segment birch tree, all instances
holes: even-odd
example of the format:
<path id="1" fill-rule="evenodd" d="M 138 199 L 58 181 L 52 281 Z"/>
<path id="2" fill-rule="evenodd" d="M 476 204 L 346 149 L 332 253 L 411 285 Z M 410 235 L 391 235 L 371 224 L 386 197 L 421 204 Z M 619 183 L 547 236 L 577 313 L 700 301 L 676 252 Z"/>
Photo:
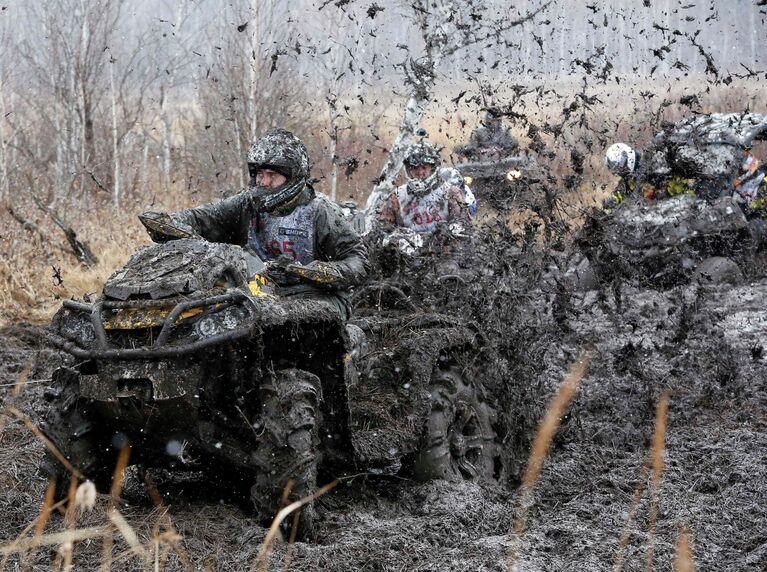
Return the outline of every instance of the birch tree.
<path id="1" fill-rule="evenodd" d="M 485 41 L 494 40 L 501 41 L 508 31 L 532 20 L 550 5 L 553 0 L 545 2 L 515 18 L 500 14 L 497 18 L 490 18 L 486 0 L 413 0 L 409 5 L 412 10 L 412 18 L 416 25 L 423 41 L 423 52 L 418 58 L 411 57 L 401 65 L 409 93 L 398 135 L 391 147 L 388 158 L 380 173 L 376 186 L 371 194 L 371 199 L 391 188 L 401 168 L 404 154 L 411 139 L 431 98 L 436 77 L 436 70 L 440 63 L 461 50 Z"/>

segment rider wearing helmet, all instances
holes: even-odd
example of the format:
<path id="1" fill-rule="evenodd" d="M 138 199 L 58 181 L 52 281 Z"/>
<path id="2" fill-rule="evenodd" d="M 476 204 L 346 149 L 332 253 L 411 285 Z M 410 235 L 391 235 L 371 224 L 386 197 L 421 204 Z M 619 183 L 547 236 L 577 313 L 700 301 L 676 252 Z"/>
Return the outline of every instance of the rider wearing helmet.
<path id="1" fill-rule="evenodd" d="M 304 144 L 291 132 L 281 129 L 273 129 L 253 144 L 247 156 L 250 179 L 249 189 L 222 201 L 165 215 L 175 227 L 185 228 L 207 240 L 241 245 L 267 263 L 267 272 L 276 284 L 278 295 L 328 300 L 343 318 L 349 317 L 348 287 L 363 281 L 368 271 L 367 252 L 361 240 L 332 202 L 316 195 L 310 181 L 310 161 Z M 167 240 L 168 236 L 154 236 L 153 240 Z"/>
<path id="2" fill-rule="evenodd" d="M 469 143 L 465 145 L 460 145 L 455 148 L 455 152 L 466 157 L 471 160 L 481 160 L 486 154 L 491 154 L 499 158 L 505 157 L 518 148 L 518 142 L 508 129 L 503 127 L 500 114 L 494 109 L 488 109 L 479 125 L 471 134 Z"/>
<path id="3" fill-rule="evenodd" d="M 419 233 L 432 233 L 443 223 L 458 223 L 462 226 L 469 226 L 471 221 L 463 188 L 440 176 L 441 159 L 438 149 L 422 137 L 420 141 L 410 145 L 405 156 L 404 165 L 407 182 L 394 190 L 384 203 L 379 214 L 379 221 L 401 227 L 405 227 Z"/>
<path id="4" fill-rule="evenodd" d="M 626 197 L 632 194 L 636 190 L 637 182 L 637 174 L 641 155 L 639 151 L 634 149 L 625 143 L 616 143 L 607 148 L 605 159 L 607 167 L 611 174 L 620 177 L 618 184 L 610 197 L 605 200 L 603 206 L 608 209 L 616 208 Z"/>

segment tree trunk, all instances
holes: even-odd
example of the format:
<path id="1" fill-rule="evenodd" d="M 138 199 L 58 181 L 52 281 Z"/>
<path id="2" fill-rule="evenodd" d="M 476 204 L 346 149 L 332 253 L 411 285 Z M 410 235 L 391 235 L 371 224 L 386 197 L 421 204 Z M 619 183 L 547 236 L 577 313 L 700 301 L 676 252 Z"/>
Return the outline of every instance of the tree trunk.
<path id="1" fill-rule="evenodd" d="M 110 80 L 112 111 L 112 134 L 113 168 L 113 205 L 115 209 L 119 211 L 121 199 L 121 177 L 117 119 L 117 105 L 114 81 L 114 71 L 113 73 L 114 61 L 110 56 L 109 72 Z"/>
<path id="2" fill-rule="evenodd" d="M 9 182 L 9 177 L 7 157 L 7 143 L 2 126 L 0 124 L 0 202 L 4 202 L 10 197 Z M 5 84 L 0 80 L 0 117 L 3 118 L 7 117 L 5 98 L 3 89 Z"/>
<path id="3" fill-rule="evenodd" d="M 378 178 L 377 183 L 368 199 L 368 209 L 381 194 L 385 194 L 393 189 L 395 181 L 401 169 L 405 154 L 411 138 L 417 128 L 428 101 L 427 93 L 413 93 L 408 101 L 398 135 L 391 147 L 388 158 Z"/>
<path id="4" fill-rule="evenodd" d="M 171 179 L 172 159 L 171 155 L 172 147 L 172 124 L 168 110 L 166 86 L 162 85 L 160 89 L 160 97 L 161 119 L 163 127 L 163 136 L 162 147 L 163 151 L 162 164 L 162 185 L 165 192 L 169 191 Z"/>

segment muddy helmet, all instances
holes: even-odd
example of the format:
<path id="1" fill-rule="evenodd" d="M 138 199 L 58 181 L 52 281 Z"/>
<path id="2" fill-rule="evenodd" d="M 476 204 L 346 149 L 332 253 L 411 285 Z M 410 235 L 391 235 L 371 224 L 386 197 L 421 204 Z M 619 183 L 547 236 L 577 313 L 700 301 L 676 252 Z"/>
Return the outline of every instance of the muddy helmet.
<path id="1" fill-rule="evenodd" d="M 487 109 L 481 122 L 484 126 L 500 125 L 501 121 L 501 117 L 499 113 L 493 108 Z"/>
<path id="2" fill-rule="evenodd" d="M 615 143 L 607 149 L 605 160 L 607 166 L 611 173 L 618 175 L 626 175 L 635 171 L 637 155 L 635 150 L 625 143 Z"/>
<path id="3" fill-rule="evenodd" d="M 417 142 L 410 145 L 407 150 L 404 161 L 404 165 L 408 182 L 407 181 L 408 190 L 417 195 L 425 194 L 431 191 L 439 185 L 441 181 L 439 174 L 439 167 L 441 163 L 441 159 L 439 151 L 436 146 L 424 140 L 425 132 L 423 132 L 421 139 Z M 420 179 L 416 178 L 411 175 L 411 169 L 425 164 L 433 165 L 432 173 L 424 179 Z"/>
<path id="4" fill-rule="evenodd" d="M 268 212 L 294 198 L 302 192 L 309 180 L 310 162 L 306 148 L 299 138 L 289 131 L 277 128 L 269 131 L 262 137 L 254 142 L 249 151 L 247 159 L 250 178 L 250 187 L 259 208 Z M 277 188 L 260 187 L 256 185 L 256 175 L 260 169 L 269 169 L 279 173 L 286 177 L 286 181 Z"/>

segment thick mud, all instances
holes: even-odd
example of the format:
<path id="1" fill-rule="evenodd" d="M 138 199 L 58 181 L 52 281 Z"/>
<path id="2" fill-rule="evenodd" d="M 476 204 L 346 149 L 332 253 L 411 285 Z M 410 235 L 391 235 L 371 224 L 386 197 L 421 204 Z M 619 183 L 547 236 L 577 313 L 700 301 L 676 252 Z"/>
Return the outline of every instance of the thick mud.
<path id="1" fill-rule="evenodd" d="M 270 560 L 270 570 L 318 571 L 323 570 L 428 571 L 505 570 L 518 501 L 515 484 L 529 438 L 548 401 L 581 348 L 590 347 L 594 358 L 543 469 L 520 548 L 519 570 L 611 570 L 625 533 L 626 542 L 624 570 L 645 570 L 648 546 L 653 546 L 654 571 L 672 570 L 675 544 L 683 526 L 692 532 L 695 569 L 730 571 L 767 569 L 767 356 L 765 351 L 767 279 L 742 286 L 683 286 L 664 291 L 623 288 L 620 313 L 610 295 L 596 291 L 547 293 L 544 279 L 539 290 L 526 292 L 528 300 L 507 343 L 521 343 L 527 331 L 530 343 L 525 351 L 497 353 L 495 359 L 521 362 L 488 364 L 488 373 L 508 427 L 505 446 L 512 461 L 506 487 L 444 482 L 420 484 L 393 477 L 363 475 L 345 481 L 318 502 L 317 540 L 312 544 L 279 542 Z M 178 547 L 159 551 L 158 564 L 165 570 L 244 570 L 253 563 L 266 531 L 214 484 L 199 477 L 183 481 L 156 475 L 164 506 L 153 506 L 135 470 L 129 472 L 124 499 L 117 505 L 143 543 L 172 526 L 183 537 Z M 46 483 L 35 471 L 44 447 L 29 429 L 13 418 L 3 417 L 0 438 L 0 539 L 5 546 L 23 534 L 41 511 Z M 46 348 L 39 327 L 17 325 L 0 333 L 0 396 L 35 418 L 46 408 L 44 394 L 53 368 L 65 358 Z M 671 392 L 666 444 L 655 531 L 649 521 L 651 497 L 647 461 L 658 398 L 666 388 Z M 150 543 L 144 555 L 133 553 L 119 533 L 115 533 L 112 570 L 133 570 L 155 565 Z M 74 569 L 95 570 L 103 560 L 101 541 L 90 540 L 75 545 Z M 56 553 L 42 546 L 32 553 L 11 555 L 6 565 L 49 570 Z M 78 517 L 78 527 L 105 524 L 108 499 L 100 496 L 95 511 Z M 62 515 L 53 514 L 45 532 L 57 532 L 66 528 Z M 26 366 L 31 365 L 26 384 L 17 391 L 13 386 Z M 475 317 L 495 329 L 491 314 L 473 309 Z M 494 303 L 505 305 L 500 287 Z"/>

